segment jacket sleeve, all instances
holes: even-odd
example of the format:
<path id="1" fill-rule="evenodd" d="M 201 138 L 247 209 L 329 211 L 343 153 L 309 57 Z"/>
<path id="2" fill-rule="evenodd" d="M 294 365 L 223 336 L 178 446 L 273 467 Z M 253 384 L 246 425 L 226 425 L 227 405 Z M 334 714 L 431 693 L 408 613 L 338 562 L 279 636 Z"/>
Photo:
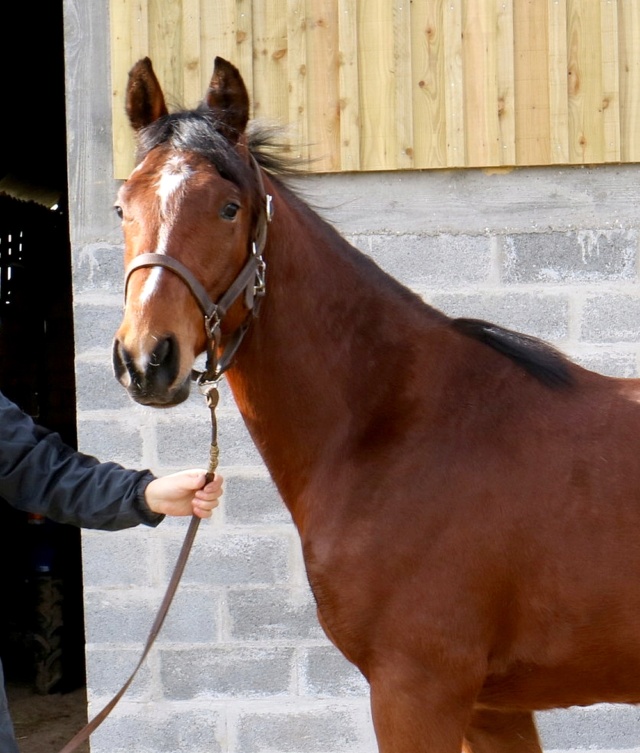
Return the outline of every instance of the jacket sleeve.
<path id="1" fill-rule="evenodd" d="M 24 511 L 41 514 L 55 521 L 87 528 L 118 530 L 144 523 L 155 527 L 164 517 L 151 511 L 144 500 L 144 489 L 154 477 L 148 470 L 139 471 L 127 469 L 115 463 L 108 462 L 102 463 L 95 458 L 76 451 L 64 443 L 59 435 L 35 424 L 31 418 L 0 393 L 0 496 L 16 508 Z"/>

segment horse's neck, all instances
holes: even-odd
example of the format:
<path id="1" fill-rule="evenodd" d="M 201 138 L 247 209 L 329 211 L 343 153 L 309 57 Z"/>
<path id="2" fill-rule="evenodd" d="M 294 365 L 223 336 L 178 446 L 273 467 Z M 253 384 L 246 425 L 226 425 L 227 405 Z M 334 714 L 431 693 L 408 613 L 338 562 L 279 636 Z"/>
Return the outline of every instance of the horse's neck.
<path id="1" fill-rule="evenodd" d="M 253 324 L 228 378 L 240 410 L 273 477 L 300 527 L 301 519 L 295 508 L 307 485 L 335 459 L 349 449 L 350 435 L 357 435 L 359 423 L 372 421 L 371 413 L 380 402 L 380 390 L 389 392 L 389 379 L 397 379 L 396 365 L 407 363 L 411 328 L 428 322 L 428 309 L 408 291 L 384 274 L 304 206 L 283 201 L 281 196 L 277 203 L 265 255 L 267 262 L 267 293 L 258 319 Z"/>

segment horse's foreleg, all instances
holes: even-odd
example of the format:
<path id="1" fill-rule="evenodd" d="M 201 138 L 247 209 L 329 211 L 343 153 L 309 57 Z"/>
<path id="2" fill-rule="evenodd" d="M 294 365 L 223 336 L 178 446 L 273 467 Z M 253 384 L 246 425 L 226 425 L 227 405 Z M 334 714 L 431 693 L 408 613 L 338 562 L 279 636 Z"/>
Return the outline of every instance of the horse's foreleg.
<path id="1" fill-rule="evenodd" d="M 469 726 L 465 734 L 464 753 L 542 753 L 532 712 L 512 713 L 482 710 L 474 712 Z"/>
<path id="2" fill-rule="evenodd" d="M 380 753 L 461 753 L 464 732 L 468 725 L 472 711 L 473 694 L 457 692 L 445 683 L 440 683 L 432 679 L 399 674 L 396 670 L 371 678 L 371 701 L 373 721 Z"/>

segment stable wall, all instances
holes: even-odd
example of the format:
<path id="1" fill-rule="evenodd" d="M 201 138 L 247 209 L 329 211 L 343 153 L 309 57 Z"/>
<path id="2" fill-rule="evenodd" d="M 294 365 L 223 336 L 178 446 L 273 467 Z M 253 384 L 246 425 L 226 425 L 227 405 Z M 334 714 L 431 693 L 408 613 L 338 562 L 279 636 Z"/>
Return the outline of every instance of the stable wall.
<path id="1" fill-rule="evenodd" d="M 201 527 L 175 603 L 157 643 L 136 682 L 93 738 L 92 753 L 148 752 L 231 753 L 369 753 L 375 749 L 365 684 L 322 635 L 306 583 L 297 536 L 245 431 L 228 391 L 223 387 L 220 417 L 221 470 L 227 480 L 225 497 L 213 520 Z M 640 288 L 638 284 L 640 166 L 524 169 L 495 175 L 476 170 L 324 175 L 297 181 L 304 195 L 358 246 L 431 303 L 452 314 L 480 317 L 550 340 L 579 361 L 605 373 L 636 376 L 640 365 Z M 208 462 L 209 415 L 199 394 L 172 411 L 157 411 L 132 404 L 110 373 L 111 340 L 122 314 L 122 272 L 120 228 L 112 207 L 117 185 L 111 178 L 108 42 L 104 34 L 106 9 L 96 2 L 86 5 L 75 1 L 66 3 L 69 157 L 75 305 L 78 430 L 80 448 L 100 457 L 162 473 Z M 183 522 L 165 521 L 157 530 L 139 529 L 118 533 L 83 532 L 83 547 L 90 715 L 94 715 L 126 679 L 136 662 L 164 590 L 186 527 Z M 603 706 L 538 715 L 546 750 L 640 750 L 640 711 L 632 707 Z"/>

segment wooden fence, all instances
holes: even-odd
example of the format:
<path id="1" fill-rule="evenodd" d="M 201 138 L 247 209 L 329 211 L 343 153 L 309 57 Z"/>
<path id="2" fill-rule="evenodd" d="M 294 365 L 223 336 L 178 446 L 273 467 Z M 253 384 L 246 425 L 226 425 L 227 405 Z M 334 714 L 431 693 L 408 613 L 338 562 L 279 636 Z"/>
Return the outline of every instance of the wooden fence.
<path id="1" fill-rule="evenodd" d="M 124 89 L 131 64 L 149 54 L 165 90 L 177 104 L 195 105 L 208 85 L 215 55 L 225 57 L 239 67 L 252 96 L 253 116 L 290 126 L 291 149 L 313 159 L 313 170 L 333 172 L 344 171 L 614 163 L 640 161 L 640 1 L 632 0 L 271 0 L 111 0 L 113 123 L 116 177 L 126 177 L 132 165 L 132 139 L 124 113 Z"/>

